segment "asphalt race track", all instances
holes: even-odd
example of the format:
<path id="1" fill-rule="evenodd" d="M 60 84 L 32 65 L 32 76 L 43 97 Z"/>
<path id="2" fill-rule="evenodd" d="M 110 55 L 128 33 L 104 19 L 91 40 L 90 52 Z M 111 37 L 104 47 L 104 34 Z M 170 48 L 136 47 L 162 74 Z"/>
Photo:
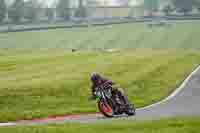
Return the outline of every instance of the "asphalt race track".
<path id="1" fill-rule="evenodd" d="M 155 104 L 142 108 L 136 110 L 136 115 L 132 117 L 118 117 L 110 119 L 104 117 L 100 114 L 70 115 L 54 117 L 52 117 L 41 119 L 27 120 L 23 120 L 15 122 L 5 123 L 0 123 L 0 126 L 5 126 L 26 125 L 37 125 L 53 123 L 77 122 L 89 123 L 92 122 L 109 122 L 115 120 L 131 119 L 136 120 L 147 120 L 165 118 L 173 117 L 190 116 L 200 116 L 200 66 L 194 70 L 181 85 L 181 86 L 174 91 L 170 96 L 163 100 Z"/>

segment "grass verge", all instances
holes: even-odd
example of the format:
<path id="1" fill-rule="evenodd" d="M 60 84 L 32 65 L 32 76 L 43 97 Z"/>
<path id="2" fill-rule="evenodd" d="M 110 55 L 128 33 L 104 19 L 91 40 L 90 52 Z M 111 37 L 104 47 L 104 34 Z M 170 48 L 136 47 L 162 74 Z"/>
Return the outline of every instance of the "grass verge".
<path id="1" fill-rule="evenodd" d="M 0 127 L 0 132 L 12 133 L 63 133 L 67 132 L 74 133 L 79 133 L 77 132 L 86 133 L 122 133 L 120 132 L 127 133 L 133 133 L 131 132 L 138 133 L 189 133 L 198 133 L 200 130 L 200 119 L 198 118 L 185 118 L 176 119 L 178 118 L 174 119 L 168 119 L 149 121 L 144 122 L 134 121 L 119 121 L 110 123 L 110 122 L 106 123 L 84 124 L 77 124 L 75 123 L 59 125 L 38 126 L 31 126 L 25 127 L 21 126 L 15 127 Z"/>
<path id="2" fill-rule="evenodd" d="M 143 23 L 139 24 L 124 24 L 104 26 L 97 27 L 81 28 L 63 29 L 44 31 L 36 31 L 28 32 L 12 33 L 0 34 L 0 48 L 5 49 L 13 49 L 17 50 L 28 49 L 44 49 L 59 48 L 70 49 L 74 48 L 79 49 L 104 49 L 108 48 L 123 49 L 135 49 L 139 48 L 166 49 L 176 48 L 181 49 L 200 49 L 200 45 L 199 44 L 200 40 L 199 36 L 200 32 L 200 27 L 199 22 L 173 22 L 170 26 L 156 27 L 151 28 L 147 26 L 148 25 Z"/>
<path id="3" fill-rule="evenodd" d="M 96 112 L 97 110 L 95 104 L 90 102 L 87 100 L 90 94 L 89 88 L 90 84 L 89 77 L 91 72 L 96 71 L 114 80 L 120 87 L 124 88 L 131 101 L 135 103 L 136 107 L 142 107 L 146 105 L 154 103 L 162 99 L 171 93 L 181 82 L 200 62 L 200 54 L 195 52 L 171 51 L 154 51 L 148 50 L 128 51 L 123 51 L 116 53 L 107 53 L 83 52 L 71 53 L 64 51 L 54 51 L 21 52 L 11 53 L 13 54 L 6 53 L 0 54 L 0 110 L 0 122 L 11 121 L 22 119 L 28 119 L 44 117 L 52 115 L 58 115 L 80 113 Z"/>

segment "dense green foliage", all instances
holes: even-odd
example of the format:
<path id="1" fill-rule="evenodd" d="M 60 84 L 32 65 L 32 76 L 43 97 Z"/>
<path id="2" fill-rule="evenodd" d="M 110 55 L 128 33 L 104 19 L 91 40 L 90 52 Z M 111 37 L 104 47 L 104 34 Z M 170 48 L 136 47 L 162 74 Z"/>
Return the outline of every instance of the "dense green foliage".
<path id="1" fill-rule="evenodd" d="M 71 15 L 70 4 L 70 0 L 60 0 L 58 1 L 57 10 L 58 12 L 60 17 L 62 17 L 67 20 L 69 19 Z"/>
<path id="2" fill-rule="evenodd" d="M 181 13 L 185 13 L 183 14 L 186 15 L 190 12 L 195 8 L 197 8 L 197 10 L 200 6 L 200 0 L 168 0 L 170 4 L 171 3 L 172 3 L 176 10 L 177 11 Z"/>
<path id="3" fill-rule="evenodd" d="M 174 5 L 177 9 L 177 11 L 181 12 L 185 14 L 186 14 L 191 11 L 192 11 L 193 4 L 192 0 L 173 0 Z"/>
<path id="4" fill-rule="evenodd" d="M 47 16 L 49 21 L 53 20 L 54 18 L 54 13 L 55 15 L 54 10 L 53 8 L 46 8 L 45 11 L 46 16 Z"/>
<path id="5" fill-rule="evenodd" d="M 170 15 L 170 13 L 174 11 L 174 10 L 170 4 L 165 6 L 164 6 L 162 10 L 165 14 L 166 15 Z"/>
<path id="6" fill-rule="evenodd" d="M 4 19 L 6 15 L 6 9 L 7 11 L 6 6 L 5 0 L 0 0 L 0 21 L 1 23 Z"/>
<path id="7" fill-rule="evenodd" d="M 30 1 L 26 1 L 24 4 L 24 18 L 29 20 L 32 21 L 36 20 L 39 14 L 39 10 L 41 5 L 40 4 L 38 1 L 34 0 L 28 0 Z"/>
<path id="8" fill-rule="evenodd" d="M 87 9 L 83 4 L 83 0 L 79 0 L 79 7 L 76 9 L 75 16 L 78 17 L 84 18 L 87 17 Z"/>
<path id="9" fill-rule="evenodd" d="M 24 1 L 22 0 L 15 0 L 13 4 L 9 7 L 8 14 L 9 18 L 15 23 L 16 23 L 20 22 L 24 15 Z"/>

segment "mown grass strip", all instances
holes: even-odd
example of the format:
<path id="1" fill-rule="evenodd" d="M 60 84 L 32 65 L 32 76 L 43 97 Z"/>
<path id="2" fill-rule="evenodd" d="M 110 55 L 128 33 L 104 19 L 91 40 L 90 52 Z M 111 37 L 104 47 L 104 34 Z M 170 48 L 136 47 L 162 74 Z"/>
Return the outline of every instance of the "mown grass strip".
<path id="1" fill-rule="evenodd" d="M 76 123 L 56 125 L 38 126 L 27 126 L 7 127 L 0 127 L 0 131 L 8 133 L 28 133 L 26 132 L 33 133 L 66 133 L 64 132 L 77 133 L 79 132 L 84 133 L 95 133 L 93 132 L 100 133 L 122 133 L 120 132 L 127 133 L 133 133 L 131 132 L 140 133 L 170 133 L 198 133 L 200 129 L 200 119 L 196 118 L 177 118 L 175 119 L 168 119 L 149 121 L 144 122 L 140 121 L 119 121 L 110 123 L 110 122 L 99 123 L 87 124 L 78 124 Z"/>

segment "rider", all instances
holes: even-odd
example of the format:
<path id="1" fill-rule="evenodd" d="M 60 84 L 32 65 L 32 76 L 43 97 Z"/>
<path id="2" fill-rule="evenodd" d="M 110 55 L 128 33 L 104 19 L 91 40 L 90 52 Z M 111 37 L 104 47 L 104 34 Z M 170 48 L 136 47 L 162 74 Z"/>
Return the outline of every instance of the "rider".
<path id="1" fill-rule="evenodd" d="M 112 85 L 116 84 L 111 80 L 109 80 L 101 76 L 100 74 L 96 73 L 92 73 L 91 78 L 92 85 L 91 88 L 92 92 L 92 96 L 91 99 L 95 99 L 95 92 L 98 87 L 102 85 L 103 85 L 103 88 L 106 89 L 111 88 L 112 90 L 112 94 L 115 98 L 115 100 L 119 105 L 120 103 L 120 102 L 119 98 L 123 100 L 126 105 L 129 105 L 128 99 L 125 95 L 123 89 L 120 88 L 120 89 L 112 87 Z"/>

